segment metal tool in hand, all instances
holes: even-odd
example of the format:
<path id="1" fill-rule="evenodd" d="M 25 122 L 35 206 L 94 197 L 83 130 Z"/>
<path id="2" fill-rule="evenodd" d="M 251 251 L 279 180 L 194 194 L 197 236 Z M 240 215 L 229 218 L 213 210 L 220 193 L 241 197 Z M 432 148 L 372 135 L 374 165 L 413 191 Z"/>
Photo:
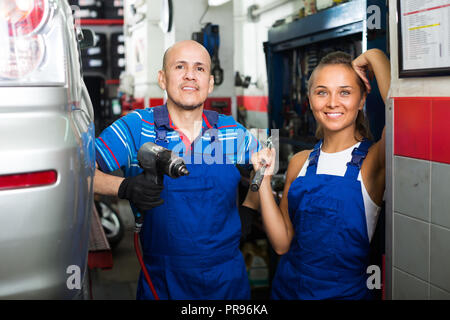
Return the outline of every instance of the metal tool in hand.
<path id="1" fill-rule="evenodd" d="M 258 191 L 263 180 L 266 167 L 265 164 L 266 164 L 264 160 L 262 160 L 261 163 L 262 167 L 261 168 L 257 170 L 253 179 L 250 186 L 250 190 L 254 192 Z M 272 138 L 271 136 L 265 141 L 266 148 L 271 149 L 272 147 Z"/>
<path id="2" fill-rule="evenodd" d="M 144 170 L 145 177 L 151 180 L 156 184 L 163 185 L 163 177 L 165 173 L 168 177 L 176 178 L 190 174 L 182 158 L 175 155 L 169 150 L 151 142 L 147 142 L 139 149 L 137 157 L 139 164 Z"/>
<path id="3" fill-rule="evenodd" d="M 177 156 L 170 150 L 151 142 L 147 142 L 140 147 L 137 157 L 140 166 L 144 171 L 145 178 L 151 181 L 155 184 L 162 186 L 163 182 L 164 174 L 172 178 L 176 178 L 190 174 L 182 158 Z M 135 214 L 136 230 L 139 231 L 144 219 L 143 214 L 139 212 Z"/>

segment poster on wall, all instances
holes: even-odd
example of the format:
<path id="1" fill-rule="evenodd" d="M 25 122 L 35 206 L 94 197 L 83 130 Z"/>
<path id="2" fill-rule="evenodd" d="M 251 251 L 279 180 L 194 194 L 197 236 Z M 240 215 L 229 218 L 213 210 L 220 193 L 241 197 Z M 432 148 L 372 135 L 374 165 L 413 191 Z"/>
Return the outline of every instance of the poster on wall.
<path id="1" fill-rule="evenodd" d="M 398 16 L 399 66 L 399 77 L 418 77 L 427 76 L 450 75 L 450 0 L 397 0 Z"/>

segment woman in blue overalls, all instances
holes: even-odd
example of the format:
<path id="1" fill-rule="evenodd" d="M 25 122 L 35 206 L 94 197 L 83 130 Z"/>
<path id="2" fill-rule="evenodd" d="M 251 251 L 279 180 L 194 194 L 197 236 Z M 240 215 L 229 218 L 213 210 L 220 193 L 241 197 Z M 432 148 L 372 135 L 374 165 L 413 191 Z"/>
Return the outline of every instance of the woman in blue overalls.
<path id="1" fill-rule="evenodd" d="M 266 149 L 253 156 L 252 160 L 256 171 L 260 168 L 261 158 L 267 163 L 266 175 L 260 187 L 259 194 L 262 216 L 268 237 L 274 249 L 281 257 L 272 285 L 272 299 L 370 299 L 370 293 L 366 286 L 369 251 L 369 242 L 361 183 L 358 179 L 359 173 L 369 196 L 377 205 L 382 202 L 385 178 L 385 132 L 379 141 L 373 144 L 366 138 L 370 135 L 364 123 L 363 106 L 370 87 L 366 72 L 375 76 L 384 102 L 390 86 L 390 63 L 382 51 L 373 48 L 352 61 L 349 55 L 341 52 L 332 53 L 323 58 L 312 74 L 308 84 L 308 95 L 312 111 L 318 125 L 317 135 L 320 140 L 313 149 L 297 153 L 289 162 L 283 196 L 279 208 L 273 199 L 270 181 L 275 161 L 275 151 Z M 321 152 L 330 154 L 351 148 L 355 146 L 342 176 L 316 173 Z M 304 176 L 298 174 L 307 160 L 309 161 Z"/>

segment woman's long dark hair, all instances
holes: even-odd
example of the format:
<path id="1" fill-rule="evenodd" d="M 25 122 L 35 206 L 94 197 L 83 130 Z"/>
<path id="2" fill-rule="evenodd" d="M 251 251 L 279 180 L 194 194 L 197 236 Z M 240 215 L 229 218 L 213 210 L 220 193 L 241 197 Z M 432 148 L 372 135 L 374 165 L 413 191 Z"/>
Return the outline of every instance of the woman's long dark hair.
<path id="1" fill-rule="evenodd" d="M 353 70 L 352 63 L 352 58 L 349 54 L 340 51 L 336 51 L 328 54 L 322 58 L 320 62 L 314 71 L 318 70 L 318 69 L 328 65 L 343 65 Z M 355 123 L 356 131 L 363 137 L 370 139 L 372 139 L 372 135 L 369 128 L 369 124 L 366 118 L 363 110 L 359 110 Z M 367 89 L 364 83 L 357 73 L 355 72 L 357 79 L 361 92 L 361 98 L 367 94 Z M 315 135 L 317 139 L 323 139 L 324 135 L 323 129 L 321 125 L 317 122 L 317 127 Z M 308 94 L 309 94 L 311 87 L 313 73 L 308 81 Z M 359 140 L 356 136 L 355 139 Z"/>

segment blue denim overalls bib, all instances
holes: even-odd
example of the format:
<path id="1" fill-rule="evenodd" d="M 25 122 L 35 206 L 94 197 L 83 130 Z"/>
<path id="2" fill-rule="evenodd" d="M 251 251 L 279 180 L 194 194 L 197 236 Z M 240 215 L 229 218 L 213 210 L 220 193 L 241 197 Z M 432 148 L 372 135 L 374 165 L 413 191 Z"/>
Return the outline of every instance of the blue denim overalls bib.
<path id="1" fill-rule="evenodd" d="M 174 179 L 164 175 L 164 188 L 161 196 L 164 200 L 164 204 L 146 213 L 141 238 L 145 263 L 160 299 L 250 299 L 250 288 L 243 257 L 239 249 L 241 226 L 236 199 L 240 174 L 235 165 L 225 164 L 196 164 L 192 161 L 187 165 L 190 175 Z M 138 288 L 138 299 L 154 299 L 141 271 Z M 166 129 L 155 127 L 157 144 L 167 148 Z M 211 138 L 212 143 L 219 143 L 216 130 L 209 130 L 216 133 Z"/>

